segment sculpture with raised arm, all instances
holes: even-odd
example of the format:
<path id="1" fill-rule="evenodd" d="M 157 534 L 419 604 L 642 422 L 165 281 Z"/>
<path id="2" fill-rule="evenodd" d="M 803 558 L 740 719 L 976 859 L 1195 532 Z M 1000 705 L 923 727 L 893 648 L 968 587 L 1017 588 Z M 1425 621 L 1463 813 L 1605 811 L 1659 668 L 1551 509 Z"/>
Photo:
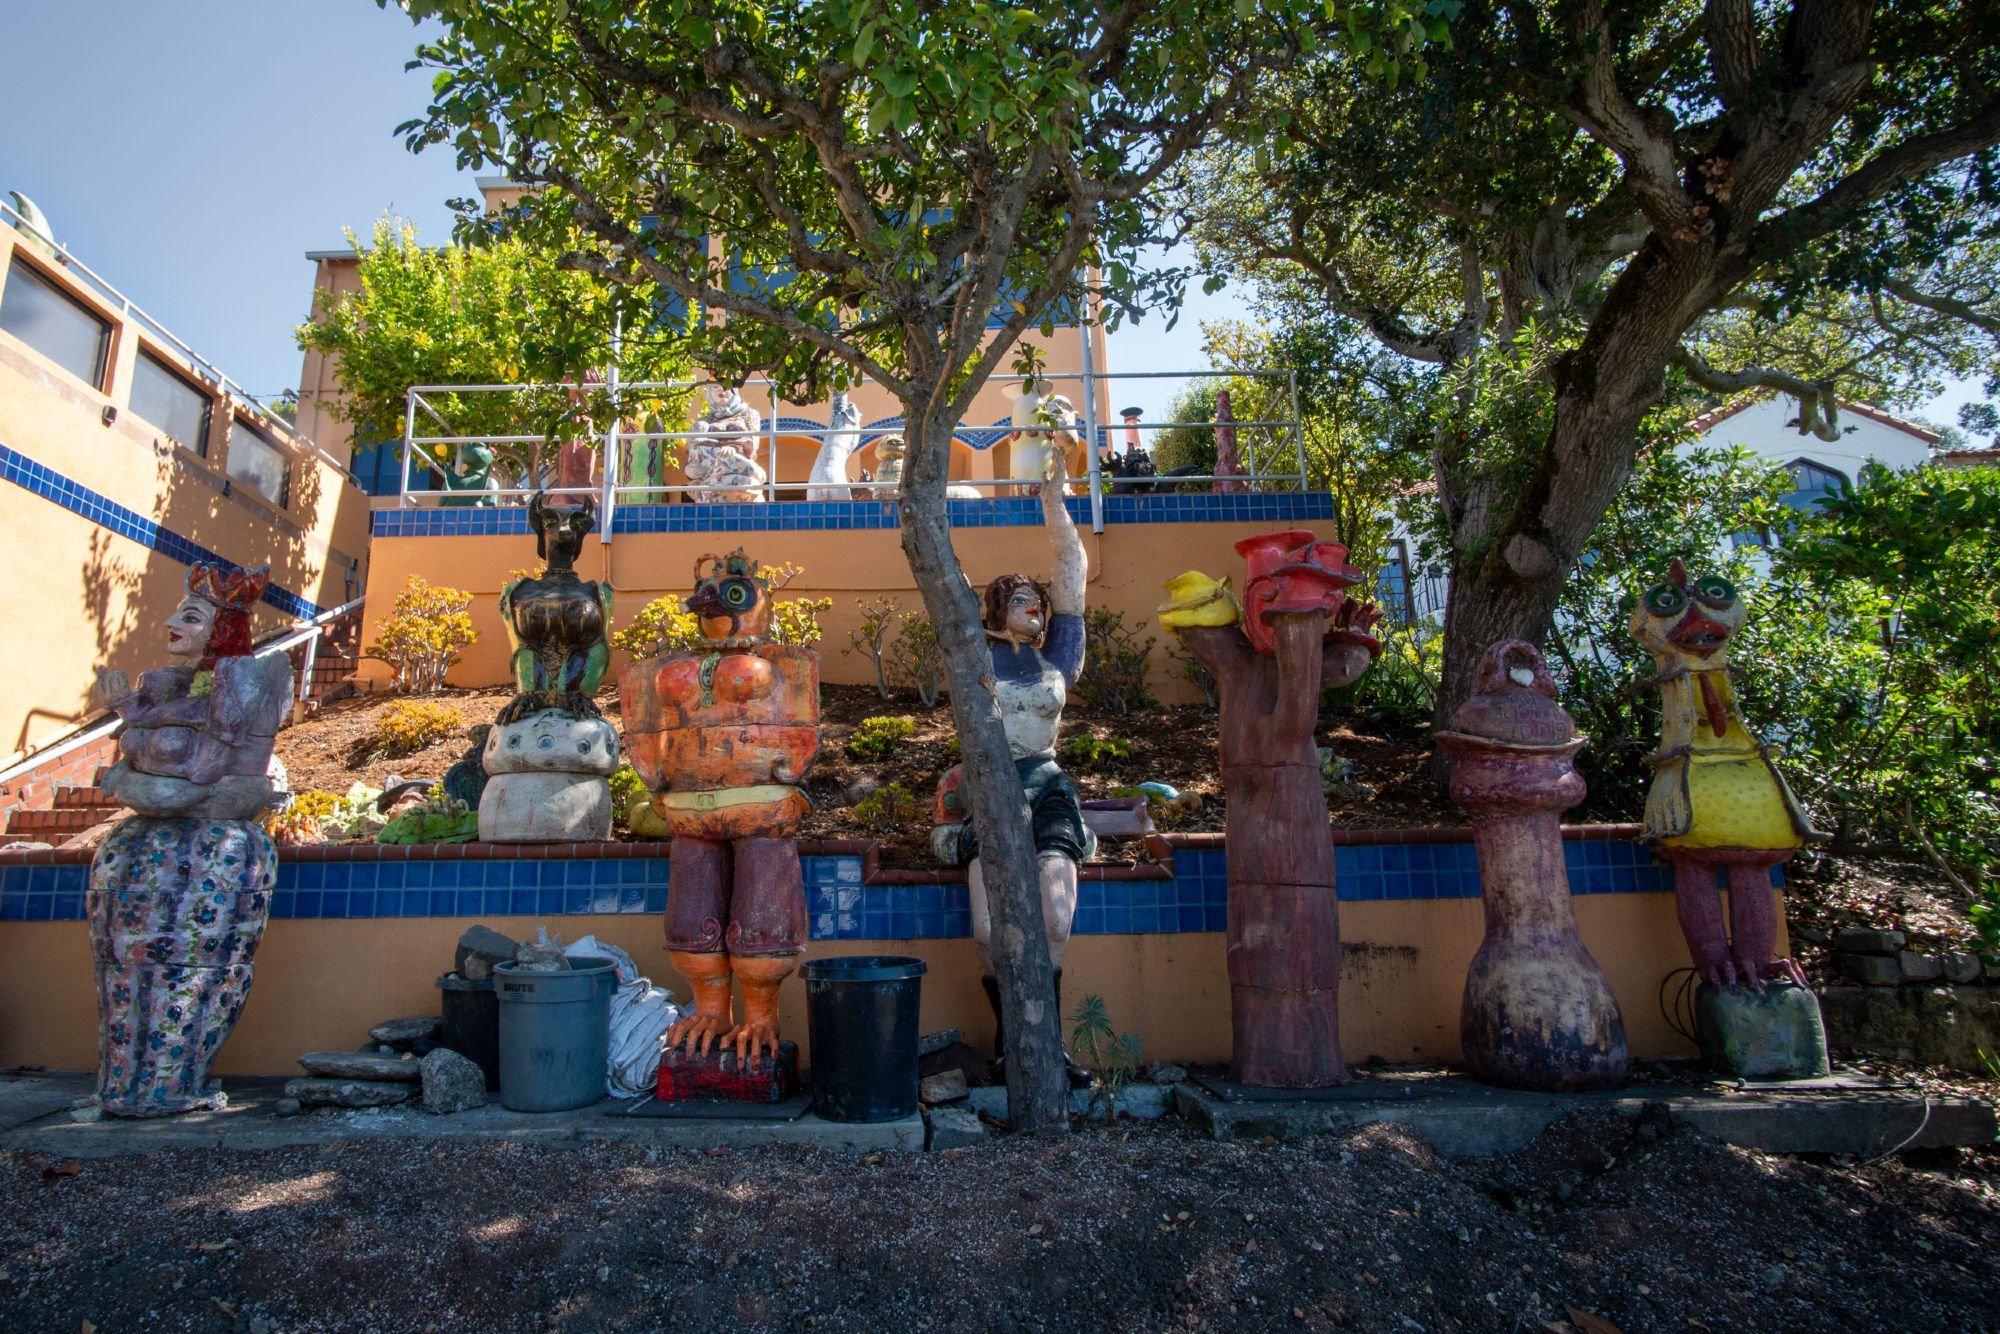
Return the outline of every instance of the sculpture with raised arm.
<path id="1" fill-rule="evenodd" d="M 134 691 L 121 671 L 100 672 L 95 696 L 121 717 L 120 758 L 103 779 L 106 792 L 137 812 L 108 833 L 93 858 L 87 896 L 102 1035 L 97 1101 L 106 1114 L 141 1117 L 220 1107 L 226 1099 L 207 1082 L 208 1067 L 240 1014 L 252 980 L 252 959 L 266 923 L 277 872 L 276 847 L 257 819 L 275 800 L 268 774 L 276 731 L 289 709 L 292 677 L 285 655 L 253 656 L 248 615 L 267 585 L 268 568 L 252 572 L 198 564 L 187 573 L 187 594 L 166 622 L 169 652 L 186 663 L 145 671 Z"/>
<path id="2" fill-rule="evenodd" d="M 859 408 L 853 404 L 846 390 L 835 391 L 832 399 L 828 432 L 816 456 L 809 475 L 808 501 L 845 501 L 851 494 L 847 472 L 848 460 L 859 446 L 861 417 Z"/>
<path id="3" fill-rule="evenodd" d="M 1315 732 L 1322 689 L 1351 684 L 1365 672 L 1381 648 L 1368 631 L 1380 614 L 1372 603 L 1347 599 L 1344 590 L 1362 577 L 1345 564 L 1346 548 L 1303 531 L 1282 531 L 1245 539 L 1236 546 L 1248 562 L 1241 616 L 1225 585 L 1192 571 L 1168 584 L 1174 598 L 1160 608 L 1161 620 L 1212 673 L 1220 699 L 1220 767 L 1227 803 L 1226 849 L 1228 861 L 1227 967 L 1231 985 L 1234 1079 L 1253 1086 L 1307 1088 L 1346 1083 L 1350 1077 L 1341 1057 L 1338 1022 L 1340 947 L 1334 854 Z"/>
<path id="4" fill-rule="evenodd" d="M 651 793 L 653 807 L 673 835 L 666 934 L 671 960 L 692 985 L 696 1009 L 667 1032 L 669 1051 L 661 1082 L 710 1047 L 732 1047 L 738 1065 L 768 1053 L 779 1065 L 796 1058 L 779 1041 L 779 987 L 797 966 L 807 938 L 804 887 L 795 836 L 811 805 L 801 785 L 819 750 L 818 654 L 807 648 L 777 643 L 769 637 L 773 605 L 770 573 L 740 549 L 728 556 L 706 555 L 696 565 L 694 590 L 685 601 L 703 637 L 693 649 L 626 665 L 618 677 L 631 763 Z M 733 1020 L 732 981 L 743 983 L 744 1019 Z"/>
<path id="5" fill-rule="evenodd" d="M 1074 686 L 1084 664 L 1085 551 L 1062 498 L 1067 471 L 1060 451 L 1048 456 L 1040 493 L 1054 561 L 1048 585 L 1022 573 L 1000 575 L 987 586 L 983 599 L 983 622 L 991 652 L 993 681 L 1007 740 L 1028 802 L 1036 851 L 1044 925 L 1061 1009 L 1062 956 L 1070 936 L 1076 906 L 1079 865 L 1093 855 L 1097 840 L 1085 824 L 1077 786 L 1056 762 L 1056 745 L 1068 690 Z M 948 799 L 961 771 L 954 769 L 941 786 L 933 850 L 946 865 L 966 865 L 974 941 L 982 969 L 982 982 L 996 1017 L 996 1055 L 1005 1057 L 1000 992 L 991 954 L 991 914 L 972 821 L 950 821 Z M 1088 1076 L 1071 1063 L 1072 1082 L 1082 1082 Z"/>

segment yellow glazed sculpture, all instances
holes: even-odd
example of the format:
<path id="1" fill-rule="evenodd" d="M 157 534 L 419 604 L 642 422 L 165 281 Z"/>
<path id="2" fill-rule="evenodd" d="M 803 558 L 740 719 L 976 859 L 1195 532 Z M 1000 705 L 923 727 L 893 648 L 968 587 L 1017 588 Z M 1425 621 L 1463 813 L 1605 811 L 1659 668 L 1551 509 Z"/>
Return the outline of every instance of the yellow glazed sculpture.
<path id="1" fill-rule="evenodd" d="M 1162 624 L 1169 629 L 1196 627 L 1221 627 L 1236 624 L 1240 617 L 1240 609 L 1230 589 L 1230 580 L 1226 577 L 1218 581 L 1198 571 L 1187 571 L 1166 582 L 1164 586 L 1171 598 L 1157 609 Z"/>

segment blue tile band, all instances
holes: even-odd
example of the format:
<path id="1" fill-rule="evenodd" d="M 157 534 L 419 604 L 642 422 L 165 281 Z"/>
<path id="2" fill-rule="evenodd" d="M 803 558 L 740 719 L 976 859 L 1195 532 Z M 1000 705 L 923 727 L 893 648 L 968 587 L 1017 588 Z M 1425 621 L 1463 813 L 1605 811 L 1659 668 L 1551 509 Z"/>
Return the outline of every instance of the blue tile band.
<path id="1" fill-rule="evenodd" d="M 661 913 L 668 899 L 668 860 L 661 858 L 281 862 L 272 916 L 279 919 L 346 919 L 384 917 L 475 917 Z M 971 935 L 970 912 L 965 884 L 865 885 L 859 855 L 802 857 L 811 937 L 816 940 L 952 939 Z M 1085 936 L 1223 931 L 1227 907 L 1226 856 L 1221 848 L 1178 849 L 1173 880 L 1082 881 L 1074 930 Z M 1336 847 L 1338 895 L 1343 902 L 1478 898 L 1480 886 L 1472 843 L 1359 846 Z M 1643 846 L 1629 841 L 1569 840 L 1563 845 L 1572 894 L 1661 893 L 1671 890 L 1672 873 Z M 0 859 L 0 922 L 82 921 L 87 865 L 10 866 Z M 1781 867 L 1772 869 L 1774 883 L 1783 885 Z"/>
<path id="2" fill-rule="evenodd" d="M 900 526 L 900 504 L 886 499 L 828 502 L 783 502 L 764 504 L 698 504 L 620 505 L 613 514 L 613 534 L 861 530 L 897 530 Z M 1330 493 L 1281 492 L 1277 493 L 1106 495 L 1103 501 L 1106 524 L 1213 522 L 1295 523 L 1333 518 Z M 378 538 L 530 534 L 524 506 L 377 509 L 372 512 L 372 534 Z M 1039 499 L 1031 496 L 946 500 L 948 522 L 955 528 L 1037 526 L 1042 522 Z M 1068 497 L 1066 503 L 1074 520 L 1088 522 L 1089 498 Z"/>
<path id="3" fill-rule="evenodd" d="M 211 563 L 234 571 L 241 568 L 215 552 L 0 443 L 0 477 L 113 532 L 183 564 Z M 312 619 L 326 609 L 274 583 L 269 583 L 261 601 L 297 619 Z"/>

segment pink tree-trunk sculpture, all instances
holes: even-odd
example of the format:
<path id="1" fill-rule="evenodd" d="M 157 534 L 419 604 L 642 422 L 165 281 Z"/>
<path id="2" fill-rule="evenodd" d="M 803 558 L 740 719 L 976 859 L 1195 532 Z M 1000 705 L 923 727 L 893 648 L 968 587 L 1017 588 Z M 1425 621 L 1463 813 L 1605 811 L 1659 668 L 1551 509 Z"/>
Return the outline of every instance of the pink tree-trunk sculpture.
<path id="1" fill-rule="evenodd" d="M 1365 631 L 1376 615 L 1371 603 L 1346 603 L 1341 590 L 1359 577 L 1343 565 L 1345 548 L 1312 542 L 1311 533 L 1285 532 L 1247 540 L 1238 547 L 1251 561 L 1252 578 L 1246 588 L 1253 634 L 1238 624 L 1173 626 L 1214 677 L 1220 702 L 1220 764 L 1227 805 L 1228 876 L 1227 965 L 1231 988 L 1234 1079 L 1249 1085 L 1310 1089 L 1349 1082 L 1338 1039 L 1338 991 L 1341 957 L 1334 852 L 1315 736 L 1321 691 L 1358 680 L 1380 649 Z M 1251 636 L 1272 646 L 1261 652 Z"/>

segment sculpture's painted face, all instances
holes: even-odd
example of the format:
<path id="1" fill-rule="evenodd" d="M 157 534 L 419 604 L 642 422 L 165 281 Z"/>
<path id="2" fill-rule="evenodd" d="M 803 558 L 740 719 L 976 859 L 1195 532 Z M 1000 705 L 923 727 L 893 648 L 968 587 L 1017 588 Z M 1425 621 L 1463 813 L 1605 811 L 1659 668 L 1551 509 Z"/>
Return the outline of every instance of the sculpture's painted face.
<path id="1" fill-rule="evenodd" d="M 1660 670 L 1716 670 L 1726 665 L 1728 641 L 1747 616 L 1747 608 L 1727 579 L 1712 575 L 1690 580 L 1681 561 L 1674 560 L 1668 579 L 1648 590 L 1634 609 L 1627 631 L 1652 653 Z"/>
<path id="2" fill-rule="evenodd" d="M 189 596 L 182 601 L 165 623 L 168 639 L 168 651 L 175 656 L 200 658 L 207 653 L 218 609 L 204 598 Z"/>
<path id="3" fill-rule="evenodd" d="M 1033 587 L 1019 587 L 1010 596 L 1006 609 L 1005 628 L 1008 634 L 1024 642 L 1039 643 L 1043 638 L 1047 624 L 1047 607 L 1045 601 Z"/>
<path id="4" fill-rule="evenodd" d="M 718 417 L 730 414 L 741 407 L 740 395 L 733 389 L 717 383 L 710 383 L 703 386 L 703 394 L 709 410 L 707 416 Z"/>
<path id="5" fill-rule="evenodd" d="M 702 637 L 712 640 L 768 637 L 771 603 L 763 582 L 740 573 L 721 573 L 701 580 L 685 603 L 687 610 L 695 614 Z"/>

